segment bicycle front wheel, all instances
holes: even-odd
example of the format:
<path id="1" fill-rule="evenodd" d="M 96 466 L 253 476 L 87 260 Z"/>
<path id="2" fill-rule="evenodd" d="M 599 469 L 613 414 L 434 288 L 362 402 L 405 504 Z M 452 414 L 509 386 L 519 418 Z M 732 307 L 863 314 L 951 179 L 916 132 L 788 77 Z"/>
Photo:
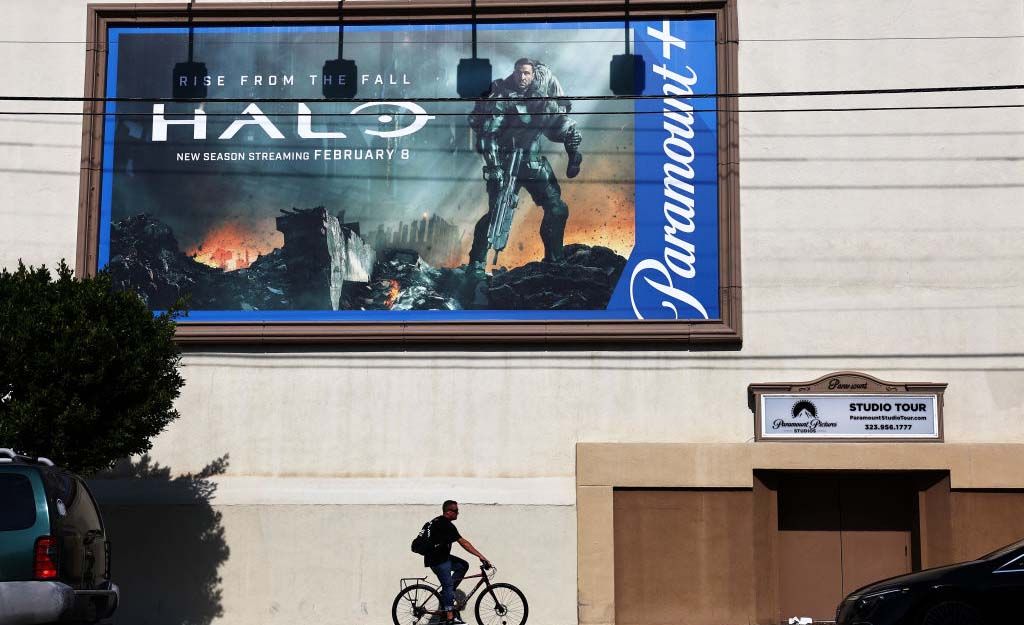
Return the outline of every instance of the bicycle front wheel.
<path id="1" fill-rule="evenodd" d="M 476 602 L 475 615 L 479 625 L 525 625 L 528 617 L 528 603 L 523 593 L 513 585 L 505 583 L 496 583 L 491 585 L 489 590 L 485 589 Z"/>
<path id="2" fill-rule="evenodd" d="M 423 625 L 436 624 L 445 620 L 445 614 L 441 611 L 440 596 L 436 589 L 430 586 L 422 584 L 418 584 L 405 587 L 395 598 L 392 608 L 393 625 Z"/>

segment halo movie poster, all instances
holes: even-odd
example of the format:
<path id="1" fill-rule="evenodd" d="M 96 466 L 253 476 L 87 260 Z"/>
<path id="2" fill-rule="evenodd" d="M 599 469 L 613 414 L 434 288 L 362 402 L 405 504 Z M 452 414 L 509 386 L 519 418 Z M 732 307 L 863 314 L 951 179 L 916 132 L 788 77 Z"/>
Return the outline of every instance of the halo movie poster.
<path id="1" fill-rule="evenodd" d="M 366 321 L 719 319 L 718 121 L 715 98 L 693 96 L 717 93 L 715 22 L 712 18 L 633 21 L 633 53 L 644 56 L 646 98 L 614 98 L 609 88 L 609 61 L 624 48 L 622 22 L 481 23 L 478 28 L 478 57 L 489 59 L 494 72 L 489 94 L 476 101 L 456 97 L 458 60 L 472 55 L 469 24 L 344 26 L 343 55 L 357 64 L 355 76 L 326 74 L 324 61 L 338 57 L 338 26 L 196 26 L 189 59 L 189 30 L 181 27 L 117 27 L 108 32 L 106 103 L 98 263 L 109 270 L 119 288 L 135 290 L 158 312 L 189 296 L 189 321 Z M 206 88 L 203 102 L 153 101 L 172 97 L 173 77 Z M 325 87 L 356 81 L 354 100 L 324 100 Z M 174 65 L 190 60 L 206 65 L 204 75 L 172 77 Z"/>

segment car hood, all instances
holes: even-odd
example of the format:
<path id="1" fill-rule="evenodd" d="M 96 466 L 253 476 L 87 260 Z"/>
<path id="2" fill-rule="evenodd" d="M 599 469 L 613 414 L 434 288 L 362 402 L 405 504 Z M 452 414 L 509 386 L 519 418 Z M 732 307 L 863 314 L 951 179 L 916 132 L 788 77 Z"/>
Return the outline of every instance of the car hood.
<path id="1" fill-rule="evenodd" d="M 972 561 L 923 570 L 878 581 L 862 587 L 852 592 L 850 596 L 858 596 L 896 586 L 910 586 L 933 583 L 945 580 L 960 573 L 983 565 L 983 561 Z"/>

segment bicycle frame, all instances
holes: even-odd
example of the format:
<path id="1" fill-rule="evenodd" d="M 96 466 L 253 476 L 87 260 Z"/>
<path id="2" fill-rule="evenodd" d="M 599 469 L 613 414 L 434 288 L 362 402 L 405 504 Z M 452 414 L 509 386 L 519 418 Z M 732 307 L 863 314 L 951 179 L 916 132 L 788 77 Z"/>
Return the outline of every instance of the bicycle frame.
<path id="1" fill-rule="evenodd" d="M 486 592 L 490 593 L 492 598 L 496 604 L 500 604 L 498 598 L 493 592 L 490 582 L 490 577 L 485 569 L 481 566 L 480 573 L 465 576 L 463 580 L 479 578 L 479 580 L 470 592 L 466 594 L 465 604 L 461 607 L 464 609 L 469 605 L 472 598 L 481 586 L 486 586 Z M 441 585 L 428 581 L 428 577 L 420 577 L 418 578 L 401 578 L 400 583 L 402 590 L 411 584 L 408 582 L 419 583 L 424 583 L 439 590 L 441 589 Z M 436 615 L 444 614 L 445 610 L 426 610 L 424 613 Z"/>
<path id="2" fill-rule="evenodd" d="M 469 605 L 471 599 L 481 586 L 486 586 L 486 592 L 489 592 L 496 603 L 499 603 L 496 595 L 494 595 L 490 582 L 490 578 L 487 574 L 486 570 L 482 566 L 480 567 L 481 573 L 465 577 L 462 579 L 481 578 L 466 596 L 465 604 Z"/>

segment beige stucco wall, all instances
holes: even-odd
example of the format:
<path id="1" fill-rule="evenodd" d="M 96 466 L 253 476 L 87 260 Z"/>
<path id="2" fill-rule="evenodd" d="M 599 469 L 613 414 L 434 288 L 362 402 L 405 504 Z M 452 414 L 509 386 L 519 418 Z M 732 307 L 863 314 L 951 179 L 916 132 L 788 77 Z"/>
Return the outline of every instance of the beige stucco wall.
<path id="1" fill-rule="evenodd" d="M 502 577 L 523 585 L 531 600 L 531 623 L 565 625 L 576 621 L 575 446 L 577 442 L 747 443 L 753 439 L 753 418 L 746 406 L 746 385 L 756 381 L 807 380 L 837 369 L 861 370 L 886 379 L 947 382 L 945 436 L 948 443 L 1024 442 L 1024 284 L 1020 245 L 1024 222 L 1019 200 L 1024 186 L 1024 111 L 1006 110 L 742 114 L 740 120 L 744 343 L 742 350 L 722 352 L 388 351 L 245 349 L 223 352 L 190 350 L 183 361 L 187 385 L 177 406 L 183 416 L 155 441 L 153 457 L 176 473 L 195 471 L 227 453 L 229 464 L 212 501 L 229 553 L 219 567 L 223 623 L 286 622 L 359 623 L 385 621 L 400 573 L 420 571 L 406 545 L 432 503 L 449 496 L 470 501 L 460 527 L 501 565 Z M 760 91 L 1024 83 L 1024 6 L 1017 0 L 983 2 L 859 0 L 739 0 L 740 91 Z M 0 117 L 0 266 L 72 259 L 75 255 L 81 122 L 73 117 Z M 81 95 L 83 85 L 85 2 L 77 0 L 6 0 L 0 28 L 0 82 L 6 95 Z M 742 100 L 743 108 L 1024 103 L 1022 92 Z M 3 102 L 3 111 L 81 111 L 78 104 Z M 138 510 L 114 492 L 116 522 L 129 534 Z M 318 574 L 302 578 L 303 565 L 313 562 Z"/>
<path id="2" fill-rule="evenodd" d="M 154 520 L 153 506 L 109 505 L 105 509 L 110 530 L 115 536 L 115 558 L 119 570 L 147 571 L 120 581 L 124 598 L 117 622 L 138 625 L 203 622 L 220 608 L 224 622 L 281 624 L 304 623 L 389 623 L 391 607 L 402 577 L 433 576 L 407 545 L 420 525 L 435 514 L 436 507 L 402 503 L 395 505 L 241 505 L 215 506 L 202 515 L 184 507 L 163 505 L 160 520 Z M 538 622 L 569 623 L 576 621 L 575 591 L 575 568 L 553 565 L 575 560 L 575 515 L 572 507 L 461 504 L 460 531 L 498 564 L 497 580 L 512 582 L 522 589 Z M 189 538 L 219 524 L 223 536 L 205 534 L 206 540 Z M 137 545 L 121 554 L 117 547 Z M 215 572 L 221 582 L 208 583 Z M 470 601 L 470 616 L 479 592 Z"/>

